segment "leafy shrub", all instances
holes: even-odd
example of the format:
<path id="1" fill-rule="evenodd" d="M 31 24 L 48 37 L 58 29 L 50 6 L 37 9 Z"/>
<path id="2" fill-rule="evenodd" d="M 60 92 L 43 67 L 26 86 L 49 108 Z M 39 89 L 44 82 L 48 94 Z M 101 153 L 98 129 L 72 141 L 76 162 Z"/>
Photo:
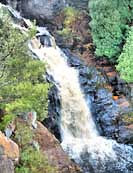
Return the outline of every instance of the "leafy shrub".
<path id="1" fill-rule="evenodd" d="M 16 123 L 16 129 L 14 138 L 15 142 L 19 145 L 20 149 L 20 159 L 19 164 L 16 168 L 16 173 L 52 173 L 57 173 L 57 170 L 48 163 L 48 160 L 40 150 L 32 146 L 34 144 L 32 144 L 34 140 L 33 138 L 34 136 L 33 130 L 31 129 L 29 125 L 20 120 L 17 120 Z"/>
<path id="2" fill-rule="evenodd" d="M 97 56 L 105 56 L 111 60 L 114 61 L 114 57 L 118 55 L 120 53 L 121 49 L 121 45 L 124 38 L 124 36 L 123 34 L 127 27 L 126 23 L 131 19 L 131 5 L 132 5 L 130 0 L 120 0 L 122 1 L 116 0 L 90 0 L 89 3 L 89 9 L 92 20 L 90 23 L 91 29 L 92 29 L 92 33 L 93 41 L 96 46 L 96 52 L 95 52 Z"/>
<path id="3" fill-rule="evenodd" d="M 16 169 L 16 173 L 57 173 L 57 170 L 51 166 L 48 162 L 47 158 L 44 157 L 43 153 L 40 153 L 42 152 L 36 150 L 36 149 L 32 147 L 29 147 L 27 148 L 23 151 L 21 153 L 20 160 L 20 164 Z"/>
<path id="4" fill-rule="evenodd" d="M 19 113 L 32 111 L 36 111 L 38 116 L 37 119 L 42 121 L 46 117 L 47 113 L 48 99 L 48 94 L 49 84 L 42 78 L 45 73 L 45 64 L 38 60 L 31 57 L 28 51 L 27 42 L 36 32 L 34 26 L 27 35 L 22 34 L 19 30 L 14 28 L 11 23 L 10 19 L 4 16 L 0 16 L 0 108 L 5 110 L 5 115 L 2 119 L 2 121 L 0 124 L 0 129 L 4 129 Z"/>
<path id="5" fill-rule="evenodd" d="M 64 10 L 64 17 L 65 15 L 64 26 L 66 27 L 71 26 L 74 21 L 75 23 L 75 21 L 79 16 L 78 17 L 79 13 L 78 10 L 74 9 L 76 8 L 70 7 L 66 7 Z"/>
<path id="6" fill-rule="evenodd" d="M 30 145 L 32 141 L 34 136 L 32 129 L 30 128 L 28 124 L 25 123 L 24 125 L 24 122 L 21 122 L 17 121 L 16 124 L 16 129 L 14 138 L 15 142 L 19 145 L 20 148 L 24 148 L 24 147 L 29 145 L 29 143 Z"/>
<path id="7" fill-rule="evenodd" d="M 75 37 L 75 35 L 73 29 L 73 25 L 76 20 L 80 17 L 80 12 L 74 8 L 72 7 L 67 7 L 63 10 L 62 14 L 64 17 L 63 25 L 63 29 L 58 31 L 57 33 L 62 36 L 66 38 L 67 39 L 72 38 L 70 37 Z"/>
<path id="8" fill-rule="evenodd" d="M 122 52 L 118 59 L 118 62 L 117 69 L 120 73 L 122 79 L 126 80 L 128 82 L 133 82 L 133 28 L 132 26 L 129 32 L 129 34 L 126 41 L 126 44 L 125 44 Z"/>

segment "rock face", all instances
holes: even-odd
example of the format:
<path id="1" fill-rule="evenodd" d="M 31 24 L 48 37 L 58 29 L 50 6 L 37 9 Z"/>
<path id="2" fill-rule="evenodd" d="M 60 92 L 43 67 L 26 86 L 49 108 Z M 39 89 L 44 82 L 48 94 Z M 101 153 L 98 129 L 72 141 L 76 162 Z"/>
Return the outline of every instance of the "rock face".
<path id="1" fill-rule="evenodd" d="M 40 148 L 48 158 L 49 162 L 50 163 L 58 168 L 59 172 L 60 173 L 81 173 L 81 171 L 79 167 L 73 162 L 70 160 L 61 147 L 60 144 L 56 138 L 40 123 L 38 121 L 37 125 L 37 129 L 35 129 L 35 139 L 38 143 L 40 146 Z"/>
<path id="2" fill-rule="evenodd" d="M 132 113 L 128 113 L 123 115 L 122 118 L 121 125 L 119 129 L 119 136 L 120 136 L 122 137 L 117 139 L 121 142 L 128 143 L 129 140 L 130 142 L 133 146 L 133 111 Z"/>
<path id="3" fill-rule="evenodd" d="M 44 119 L 46 120 L 43 121 L 43 123 L 50 131 L 51 132 L 52 132 L 59 141 L 61 141 L 60 126 L 60 112 L 61 110 L 60 99 L 59 95 L 58 90 L 56 87 L 55 85 L 54 87 L 53 79 L 48 76 L 47 75 L 48 82 L 49 80 L 52 84 L 53 82 L 53 87 L 50 89 L 49 96 L 48 114 L 48 117 Z"/>
<path id="4" fill-rule="evenodd" d="M 4 136 L 6 135 L 2 134 L 2 132 L 0 132 L 0 173 L 14 173 L 14 160 L 15 162 L 18 161 L 19 157 L 19 149 L 17 144 L 11 140 Z"/>
<path id="5" fill-rule="evenodd" d="M 7 1 L 5 0 L 0 0 L 0 2 L 6 5 L 7 3 Z"/>
<path id="6" fill-rule="evenodd" d="M 14 166 L 13 161 L 8 158 L 5 156 L 0 156 L 0 173 L 14 173 Z"/>
<path id="7" fill-rule="evenodd" d="M 0 153 L 1 155 L 5 155 L 12 160 L 17 161 L 18 161 L 19 157 L 19 149 L 17 144 L 11 140 L 6 137 L 5 136 L 4 134 L 0 132 Z"/>
<path id="8" fill-rule="evenodd" d="M 6 4 L 7 3 L 15 9 L 19 10 L 21 14 L 24 17 L 32 19 L 36 19 L 39 24 L 42 25 L 43 25 L 47 23 L 53 23 L 52 21 L 59 12 L 65 7 L 69 5 L 83 10 L 83 9 L 87 10 L 88 6 L 88 0 L 53 0 L 1 0 L 1 2 Z"/>
<path id="9" fill-rule="evenodd" d="M 83 9 L 87 10 L 88 8 L 88 0 L 66 0 L 67 3 L 72 6 L 83 10 Z"/>
<path id="10" fill-rule="evenodd" d="M 79 57 L 75 57 L 67 51 L 65 51 L 68 56 L 68 61 L 69 65 L 74 67 L 78 69 L 79 71 L 79 79 L 81 87 L 85 95 L 87 102 L 90 100 L 91 110 L 96 123 L 101 135 L 106 136 L 113 139 L 116 139 L 117 141 L 122 143 L 133 144 L 133 127 L 132 129 L 133 120 L 129 120 L 127 124 L 123 117 L 127 117 L 125 116 L 129 114 L 129 117 L 132 117 L 132 106 L 128 100 L 124 97 L 117 99 L 116 100 L 113 96 L 112 91 L 109 87 L 108 82 L 105 76 L 99 71 L 92 67 L 88 67 L 83 64 L 84 63 L 77 58 Z"/>
<path id="11" fill-rule="evenodd" d="M 47 20 L 51 20 L 51 24 L 52 22 L 52 20 L 56 14 L 60 12 L 60 10 L 64 8 L 65 6 L 65 1 L 61 0 L 7 0 L 10 5 L 15 9 L 16 9 L 21 12 L 21 15 L 28 18 L 33 19 L 35 19 L 39 21 L 47 22 Z"/>

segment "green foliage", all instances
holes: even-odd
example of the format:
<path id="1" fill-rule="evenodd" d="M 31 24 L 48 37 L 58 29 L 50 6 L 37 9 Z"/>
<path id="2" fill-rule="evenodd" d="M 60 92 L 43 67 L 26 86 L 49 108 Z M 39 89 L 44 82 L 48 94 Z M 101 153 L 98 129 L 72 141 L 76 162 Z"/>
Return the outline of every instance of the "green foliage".
<path id="1" fill-rule="evenodd" d="M 0 129 L 4 129 L 16 116 L 23 112 L 33 111 L 32 110 L 36 111 L 38 116 L 37 119 L 42 121 L 46 117 L 47 113 L 47 107 L 48 105 L 47 100 L 49 85 L 43 78 L 43 76 L 45 73 L 45 64 L 38 60 L 34 59 L 30 56 L 30 52 L 28 52 L 27 42 L 36 32 L 34 26 L 26 35 L 22 34 L 19 30 L 14 28 L 11 23 L 10 19 L 4 16 L 0 17 L 0 108 L 5 110 L 5 115 L 0 125 Z"/>
<path id="2" fill-rule="evenodd" d="M 1 104 L 3 105 L 7 115 L 13 115 L 11 114 L 18 115 L 24 112 L 31 112 L 29 111 L 34 110 L 37 112 L 38 116 L 38 120 L 42 120 L 46 117 L 47 113 L 47 105 L 48 107 L 47 101 L 48 91 L 49 85 L 41 83 L 38 83 L 33 85 L 32 82 L 28 81 L 26 82 L 20 82 L 16 84 L 11 84 L 4 87 L 0 90 L 0 95 L 1 95 L 3 99 Z"/>
<path id="3" fill-rule="evenodd" d="M 120 72 L 121 78 L 127 81 L 128 82 L 133 82 L 133 28 L 132 26 L 129 32 L 129 34 L 127 38 L 126 43 L 124 46 L 123 51 L 119 57 L 118 60 L 117 70 Z"/>
<path id="4" fill-rule="evenodd" d="M 20 164 L 16 169 L 16 173 L 57 173 L 56 169 L 50 166 L 48 162 L 47 158 L 44 157 L 43 153 L 40 153 L 42 152 L 36 150 L 36 149 L 32 147 L 29 147 L 27 148 L 23 151 L 22 152 L 20 158 Z"/>
<path id="5" fill-rule="evenodd" d="M 25 123 L 25 124 L 21 122 L 17 121 L 19 122 L 16 122 L 16 129 L 14 139 L 19 146 L 20 148 L 24 148 L 25 146 L 30 144 L 32 142 L 33 138 L 34 135 L 32 129 L 28 126 L 29 125 Z"/>
<path id="6" fill-rule="evenodd" d="M 15 118 L 14 114 L 10 114 L 9 116 L 8 114 L 4 116 L 5 117 L 1 119 L 3 119 L 1 123 L 0 124 L 0 129 L 2 130 L 6 129 L 4 128 L 8 126 L 7 125 L 15 119 Z"/>
<path id="7" fill-rule="evenodd" d="M 61 30 L 57 31 L 57 33 L 61 36 L 65 38 L 69 38 L 68 39 L 72 37 L 73 35 L 70 28 L 64 28 Z"/>
<path id="8" fill-rule="evenodd" d="M 126 123 L 127 124 L 132 124 L 133 122 L 133 112 L 129 112 L 129 113 L 122 115 L 122 121 Z"/>
<path id="9" fill-rule="evenodd" d="M 96 52 L 95 52 L 97 56 L 105 56 L 111 60 L 114 61 L 114 57 L 118 55 L 120 53 L 121 49 L 121 45 L 124 38 L 123 34 L 127 27 L 126 22 L 131 20 L 132 10 L 130 9 L 132 5 L 130 0 L 104 0 L 90 0 L 89 5 L 90 17 L 91 15 L 92 21 L 90 22 L 91 30 L 92 28 L 92 33 L 93 41 L 96 46 Z"/>
<path id="10" fill-rule="evenodd" d="M 63 10 L 62 14 L 63 13 L 64 18 L 63 25 L 63 29 L 58 31 L 57 33 L 62 36 L 66 38 L 67 39 L 72 38 L 70 37 L 75 37 L 75 35 L 73 29 L 73 25 L 76 20 L 78 20 L 79 16 L 80 16 L 80 12 L 74 8 L 72 7 L 67 7 Z"/>
<path id="11" fill-rule="evenodd" d="M 15 142 L 19 145 L 20 149 L 20 159 L 19 164 L 16 168 L 15 172 L 18 173 L 53 173 L 57 173 L 57 170 L 48 163 L 48 160 L 44 155 L 38 148 L 38 151 L 35 147 L 31 146 L 34 144 L 32 144 L 34 140 L 33 138 L 34 136 L 33 130 L 31 129 L 29 125 L 20 120 L 17 120 L 16 125 L 16 129 L 14 138 Z"/>
<path id="12" fill-rule="evenodd" d="M 71 7 L 66 7 L 64 10 L 64 14 L 65 18 L 64 22 L 64 26 L 67 27 L 71 25 L 72 25 L 73 21 L 74 23 L 77 18 L 79 14 L 79 13 L 75 8 Z"/>

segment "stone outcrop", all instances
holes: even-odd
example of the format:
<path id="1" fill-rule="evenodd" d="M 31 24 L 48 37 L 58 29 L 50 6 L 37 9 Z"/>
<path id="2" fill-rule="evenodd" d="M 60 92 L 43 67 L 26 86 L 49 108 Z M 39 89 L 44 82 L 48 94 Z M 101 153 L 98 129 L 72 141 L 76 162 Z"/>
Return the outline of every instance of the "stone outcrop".
<path id="1" fill-rule="evenodd" d="M 1 131 L 0 134 L 0 153 L 1 155 L 5 155 L 12 160 L 17 161 L 18 161 L 19 157 L 19 149 L 17 144 L 10 139 L 9 139 L 6 137 L 5 136 Z"/>
<path id="2" fill-rule="evenodd" d="M 13 161 L 8 158 L 6 157 L 8 156 L 0 156 L 0 173 L 14 173 L 14 166 Z"/>
<path id="3" fill-rule="evenodd" d="M 53 23 L 53 20 L 58 13 L 65 7 L 69 5 L 83 10 L 87 10 L 88 6 L 88 0 L 52 0 L 1 0 L 2 3 L 7 4 L 7 3 L 15 9 L 19 11 L 20 11 L 21 15 L 24 17 L 32 19 L 36 19 L 39 24 L 43 25 L 47 23 Z"/>
<path id="4" fill-rule="evenodd" d="M 61 141 L 60 126 L 60 113 L 61 109 L 60 98 L 58 91 L 58 90 L 55 85 L 53 85 L 50 90 L 49 93 L 49 99 L 48 97 L 49 101 L 48 110 L 48 115 L 43 122 L 44 125 L 46 125 L 44 126 L 48 128 L 51 133 L 55 135 L 56 138 L 60 141 Z M 47 80 L 52 83 L 53 80 L 52 77 L 51 77 L 47 75 Z"/>
<path id="5" fill-rule="evenodd" d="M 66 0 L 66 1 L 69 5 L 74 7 L 77 8 L 84 10 L 87 10 L 88 8 L 88 0 Z"/>
<path id="6" fill-rule="evenodd" d="M 17 144 L 11 140 L 6 137 L 1 131 L 0 134 L 0 173 L 14 173 L 14 163 L 18 162 L 19 156 L 19 149 Z"/>
<path id="7" fill-rule="evenodd" d="M 33 134 L 33 138 L 30 144 L 38 150 L 38 149 L 41 150 L 41 151 L 48 160 L 49 165 L 56 167 L 59 173 L 82 173 L 81 169 L 77 165 L 77 164 L 72 161 L 64 151 L 61 146 L 59 141 L 57 140 L 53 134 L 49 132 L 47 128 L 41 123 L 37 121 L 36 122 L 36 128 L 33 128 L 31 124 L 25 120 L 21 118 L 17 118 L 19 119 L 16 119 L 16 123 L 19 123 L 18 129 L 22 123 L 22 125 L 28 125 L 30 129 L 32 129 Z M 14 132 L 15 134 L 16 132 L 16 131 Z M 17 128 L 15 129 L 17 130 Z"/>
<path id="8" fill-rule="evenodd" d="M 131 141 L 130 142 L 133 146 L 133 112 L 130 113 L 124 114 L 123 114 L 121 118 L 121 125 L 119 129 L 119 134 L 120 138 L 118 138 L 119 142 L 129 143 L 127 142 Z"/>
<path id="9" fill-rule="evenodd" d="M 43 126 L 39 121 L 37 124 L 37 128 L 35 130 L 35 139 L 38 143 L 40 146 L 40 148 L 48 158 L 49 163 L 50 163 L 55 166 L 56 166 L 59 171 L 59 173 L 81 173 L 81 171 L 79 167 L 72 161 L 68 158 L 67 154 L 65 154 L 65 153 L 60 145 L 59 141 Z"/>
<path id="10" fill-rule="evenodd" d="M 15 9 L 19 11 L 20 11 L 21 15 L 24 17 L 32 19 L 36 19 L 40 24 L 41 20 L 43 25 L 43 23 L 51 22 L 52 23 L 52 20 L 56 15 L 58 13 L 65 7 L 65 2 L 62 0 L 7 0 L 8 4 L 12 6 Z M 51 21 L 49 21 L 50 19 Z"/>

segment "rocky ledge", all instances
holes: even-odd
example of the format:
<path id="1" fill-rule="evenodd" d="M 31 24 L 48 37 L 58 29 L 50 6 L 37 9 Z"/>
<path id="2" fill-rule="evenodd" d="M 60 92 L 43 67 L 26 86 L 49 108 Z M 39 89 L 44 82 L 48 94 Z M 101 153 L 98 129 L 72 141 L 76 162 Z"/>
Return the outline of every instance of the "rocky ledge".
<path id="1" fill-rule="evenodd" d="M 18 162 L 19 158 L 19 149 L 17 144 L 10 139 L 8 139 L 1 131 L 0 134 L 0 173 L 14 173 L 14 164 Z"/>
<path id="2" fill-rule="evenodd" d="M 44 154 L 48 157 L 48 160 L 50 164 L 57 167 L 59 172 L 60 173 L 81 173 L 81 171 L 79 167 L 72 161 L 71 161 L 67 155 L 63 150 L 59 142 L 44 126 L 39 122 L 37 122 L 37 127 L 34 132 L 35 132 L 35 141 L 37 141 L 40 147 L 40 148 Z"/>

